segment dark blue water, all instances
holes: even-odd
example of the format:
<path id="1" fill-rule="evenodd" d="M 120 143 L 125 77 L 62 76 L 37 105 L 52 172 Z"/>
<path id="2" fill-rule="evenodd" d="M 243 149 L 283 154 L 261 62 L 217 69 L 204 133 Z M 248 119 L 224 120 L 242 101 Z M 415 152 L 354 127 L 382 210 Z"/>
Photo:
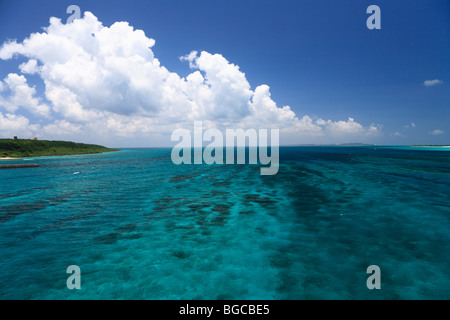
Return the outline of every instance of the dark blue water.
<path id="1" fill-rule="evenodd" d="M 381 147 L 294 147 L 280 149 L 280 170 L 276 176 L 261 176 L 257 165 L 172 165 L 169 149 L 136 149 L 107 154 L 34 159 L 26 160 L 41 166 L 33 169 L 0 170 L 0 299 L 450 299 L 450 152 L 443 149 L 428 149 Z M 81 290 L 69 290 L 66 286 L 68 265 L 78 265 L 81 269 Z M 369 290 L 366 285 L 368 265 L 378 265 L 381 270 L 381 290 Z"/>

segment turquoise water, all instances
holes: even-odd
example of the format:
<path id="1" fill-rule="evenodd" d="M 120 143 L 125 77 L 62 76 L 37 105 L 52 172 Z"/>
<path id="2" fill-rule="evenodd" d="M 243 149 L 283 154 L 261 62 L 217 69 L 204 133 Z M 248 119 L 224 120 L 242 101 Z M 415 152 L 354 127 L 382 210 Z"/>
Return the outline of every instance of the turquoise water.
<path id="1" fill-rule="evenodd" d="M 27 159 L 41 168 L 0 170 L 0 299 L 450 299 L 450 155 L 449 151 L 399 147 L 287 147 L 280 150 L 280 170 L 276 176 L 261 176 L 256 165 L 172 165 L 169 149 L 133 149 L 108 154 Z M 68 265 L 78 265 L 81 269 L 81 290 L 68 290 L 66 285 Z M 378 265 L 381 270 L 381 290 L 367 290 L 368 265 Z"/>

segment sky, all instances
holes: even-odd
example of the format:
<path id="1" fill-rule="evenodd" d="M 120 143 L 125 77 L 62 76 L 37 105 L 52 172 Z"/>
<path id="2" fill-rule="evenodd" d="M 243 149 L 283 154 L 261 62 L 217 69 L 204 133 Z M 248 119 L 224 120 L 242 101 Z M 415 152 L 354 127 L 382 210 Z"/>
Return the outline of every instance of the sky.
<path id="1" fill-rule="evenodd" d="M 258 1 L 212 0 L 44 1 L 0 0 L 0 137 L 38 138 L 103 144 L 112 147 L 140 147 L 171 146 L 170 135 L 177 127 L 192 130 L 194 121 L 202 119 L 204 127 L 227 128 L 280 129 L 280 144 L 372 143 L 381 145 L 450 144 L 450 0 L 376 0 Z M 370 5 L 377 5 L 381 11 L 381 29 L 369 29 L 365 23 L 372 13 L 365 12 Z M 77 5 L 81 10 L 81 18 L 67 24 L 67 7 Z"/>

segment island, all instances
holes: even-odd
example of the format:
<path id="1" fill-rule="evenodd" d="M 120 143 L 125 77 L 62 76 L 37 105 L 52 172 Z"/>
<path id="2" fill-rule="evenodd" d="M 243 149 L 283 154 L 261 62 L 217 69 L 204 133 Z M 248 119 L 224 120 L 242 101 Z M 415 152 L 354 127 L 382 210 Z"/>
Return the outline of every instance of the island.
<path id="1" fill-rule="evenodd" d="M 117 149 L 113 149 L 98 145 L 90 144 L 78 143 L 67 141 L 30 140 L 28 139 L 0 139 L 0 159 L 6 160 L 27 157 L 54 156 L 88 154 L 93 154 L 117 151 L 120 151 Z"/>
<path id="2" fill-rule="evenodd" d="M 416 147 L 421 148 L 419 147 L 434 148 L 450 148 L 450 145 L 413 145 L 410 147 Z"/>

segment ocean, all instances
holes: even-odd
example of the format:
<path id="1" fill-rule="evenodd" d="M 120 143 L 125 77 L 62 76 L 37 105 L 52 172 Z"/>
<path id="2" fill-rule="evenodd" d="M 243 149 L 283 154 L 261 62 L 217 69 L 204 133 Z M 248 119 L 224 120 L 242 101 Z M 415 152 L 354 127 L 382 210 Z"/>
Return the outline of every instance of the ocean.
<path id="1" fill-rule="evenodd" d="M 370 146 L 366 147 L 281 147 L 279 174 L 262 177 L 259 165 L 174 165 L 171 160 L 171 149 L 127 149 L 107 154 L 36 158 L 23 161 L 40 164 L 39 168 L 0 170 L 0 299 L 450 299 L 450 149 Z M 68 290 L 66 268 L 75 264 L 81 269 L 81 290 Z M 369 276 L 366 269 L 372 265 L 379 266 L 381 289 L 369 290 L 366 283 Z"/>

